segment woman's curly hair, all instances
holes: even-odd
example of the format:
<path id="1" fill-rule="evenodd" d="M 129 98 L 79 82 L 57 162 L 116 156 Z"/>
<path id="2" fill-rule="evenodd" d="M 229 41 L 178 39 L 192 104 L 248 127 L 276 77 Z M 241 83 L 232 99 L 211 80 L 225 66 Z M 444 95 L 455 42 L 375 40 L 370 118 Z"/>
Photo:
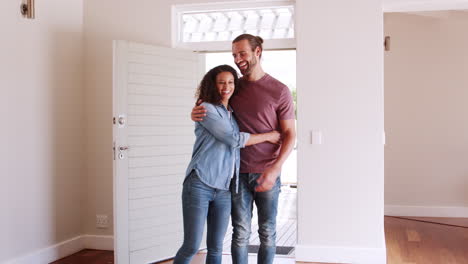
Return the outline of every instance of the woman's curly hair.
<path id="1" fill-rule="evenodd" d="M 217 75 L 223 72 L 230 72 L 234 77 L 234 84 L 235 86 L 234 95 L 237 91 L 239 80 L 238 74 L 236 70 L 232 67 L 228 65 L 220 65 L 213 68 L 207 72 L 200 83 L 198 87 L 195 95 L 198 99 L 208 103 L 215 104 L 219 104 L 222 99 L 217 89 L 216 84 L 216 79 Z"/>

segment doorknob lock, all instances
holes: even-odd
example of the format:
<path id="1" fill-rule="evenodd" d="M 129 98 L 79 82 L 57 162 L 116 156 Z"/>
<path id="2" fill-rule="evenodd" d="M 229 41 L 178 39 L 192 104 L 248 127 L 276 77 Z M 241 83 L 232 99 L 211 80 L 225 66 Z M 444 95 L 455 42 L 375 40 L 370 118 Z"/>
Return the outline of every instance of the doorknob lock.
<path id="1" fill-rule="evenodd" d="M 122 146 L 120 147 L 119 148 L 120 151 L 128 150 L 130 148 L 127 146 Z"/>
<path id="2" fill-rule="evenodd" d="M 118 118 L 118 122 L 120 125 L 124 125 L 125 123 L 125 117 L 121 116 Z"/>

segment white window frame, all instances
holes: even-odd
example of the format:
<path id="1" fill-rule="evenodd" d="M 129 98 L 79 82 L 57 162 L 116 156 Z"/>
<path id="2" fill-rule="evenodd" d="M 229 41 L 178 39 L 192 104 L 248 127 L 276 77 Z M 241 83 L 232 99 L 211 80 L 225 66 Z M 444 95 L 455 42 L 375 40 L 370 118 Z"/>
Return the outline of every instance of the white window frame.
<path id="1" fill-rule="evenodd" d="M 235 9 L 248 9 L 265 7 L 266 8 L 288 6 L 292 6 L 295 8 L 295 1 L 273 1 L 248 1 L 207 3 L 176 5 L 172 5 L 172 47 L 176 48 L 187 49 L 200 52 L 206 52 L 229 51 L 231 50 L 232 41 L 215 41 L 193 42 L 182 42 L 180 33 L 182 29 L 180 23 L 182 14 L 186 12 L 204 12 Z M 287 38 L 285 39 L 266 39 L 263 45 L 264 50 L 293 49 L 297 48 L 295 38 Z"/>

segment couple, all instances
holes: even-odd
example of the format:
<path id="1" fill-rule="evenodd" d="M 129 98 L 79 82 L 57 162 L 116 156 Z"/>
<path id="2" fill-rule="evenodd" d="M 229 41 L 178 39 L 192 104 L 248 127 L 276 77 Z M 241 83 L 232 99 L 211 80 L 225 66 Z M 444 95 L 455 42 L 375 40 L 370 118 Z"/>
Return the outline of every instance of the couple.
<path id="1" fill-rule="evenodd" d="M 203 103 L 192 110 L 192 120 L 197 122 L 195 126 L 196 141 L 194 147 L 191 161 L 188 167 L 182 193 L 184 232 L 184 241 L 174 260 L 175 264 L 189 263 L 200 247 L 205 221 L 207 221 L 207 254 L 206 263 L 221 263 L 223 242 L 229 220 L 229 215 L 232 214 L 233 233 L 231 250 L 233 264 L 248 264 L 248 246 L 251 225 L 253 202 L 257 205 L 259 227 L 260 247 L 258 254 L 258 264 L 273 263 L 276 247 L 276 219 L 279 193 L 281 185 L 280 178 L 281 167 L 292 150 L 295 140 L 294 108 L 291 93 L 285 85 L 264 72 L 260 64 L 263 40 L 259 37 L 244 33 L 233 40 L 232 49 L 234 61 L 244 77 L 239 79 L 236 70 L 227 65 L 218 66 L 210 70 L 204 77 L 197 90 L 198 97 Z"/>

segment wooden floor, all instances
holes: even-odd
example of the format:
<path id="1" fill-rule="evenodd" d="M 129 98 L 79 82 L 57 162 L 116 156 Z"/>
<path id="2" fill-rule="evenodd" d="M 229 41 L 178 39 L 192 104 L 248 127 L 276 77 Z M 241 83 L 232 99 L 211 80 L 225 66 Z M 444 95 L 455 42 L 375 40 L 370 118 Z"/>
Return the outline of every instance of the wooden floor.
<path id="1" fill-rule="evenodd" d="M 393 217 L 385 217 L 385 229 L 387 252 L 387 264 L 468 264 L 468 228 L 405 219 Z M 52 263 L 55 264 L 113 264 L 113 251 L 84 250 L 71 256 Z M 230 263 L 230 258 L 227 254 L 223 259 L 223 264 Z M 276 264 L 285 263 L 287 259 L 278 258 L 275 262 Z M 200 259 L 192 263 L 203 263 Z M 164 264 L 172 263 L 172 261 L 166 261 Z M 464 221 L 462 218 L 456 221 Z"/>
<path id="2" fill-rule="evenodd" d="M 93 250 L 86 249 L 70 256 L 51 263 L 54 264 L 114 264 L 114 258 L 113 251 Z"/>
<path id="3" fill-rule="evenodd" d="M 388 264 L 468 264 L 468 228 L 412 220 L 392 217 L 385 217 L 385 232 L 387 248 L 387 256 Z"/>
<path id="4" fill-rule="evenodd" d="M 416 220 L 420 221 L 433 223 L 437 223 L 462 227 L 468 227 L 468 218 L 454 218 L 440 217 L 434 218 L 436 217 L 403 217 L 401 218 L 408 219 Z"/>

